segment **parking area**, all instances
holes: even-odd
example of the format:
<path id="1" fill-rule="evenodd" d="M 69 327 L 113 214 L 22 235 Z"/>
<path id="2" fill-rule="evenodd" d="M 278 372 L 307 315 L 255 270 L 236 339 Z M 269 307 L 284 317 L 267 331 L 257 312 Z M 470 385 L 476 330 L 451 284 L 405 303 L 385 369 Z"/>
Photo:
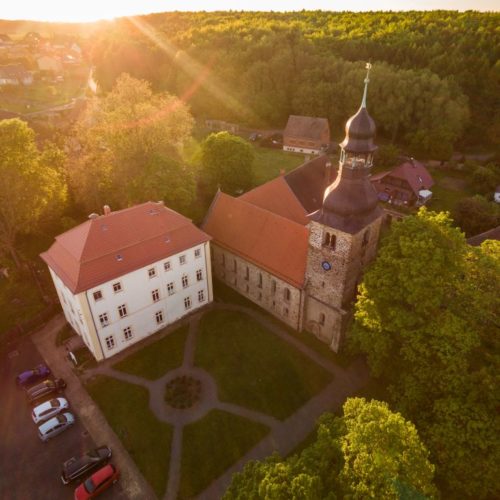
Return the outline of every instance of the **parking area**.
<path id="1" fill-rule="evenodd" d="M 93 448 L 96 444 L 80 421 L 77 407 L 72 406 L 71 398 L 67 396 L 70 406 L 70 411 L 76 416 L 76 424 L 44 444 L 37 435 L 37 428 L 30 417 L 31 405 L 27 402 L 24 389 L 17 386 L 15 382 L 16 375 L 22 371 L 31 368 L 44 361 L 32 341 L 28 338 L 0 360 L 0 499 L 19 500 L 60 500 L 73 498 L 75 484 L 64 486 L 60 479 L 61 464 L 67 459 Z M 104 499 L 125 499 L 127 497 L 119 482 L 108 491 L 98 497 Z M 54 370 L 56 377 L 61 375 Z M 108 443 L 96 443 L 100 445 Z"/>

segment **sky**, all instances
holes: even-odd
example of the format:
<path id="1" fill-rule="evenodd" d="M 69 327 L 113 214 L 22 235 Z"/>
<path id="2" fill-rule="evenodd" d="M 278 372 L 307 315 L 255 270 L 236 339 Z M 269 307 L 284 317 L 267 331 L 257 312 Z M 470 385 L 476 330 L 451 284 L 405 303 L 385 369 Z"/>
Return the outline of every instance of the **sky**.
<path id="1" fill-rule="evenodd" d="M 0 19 L 17 19 L 47 21 L 83 22 L 116 17 L 178 10 L 187 11 L 240 10 L 287 11 L 307 9 L 312 10 L 318 9 L 339 11 L 396 10 L 431 10 L 435 9 L 497 11 L 500 9 L 500 0 L 243 0 L 85 0 L 81 1 L 59 0 L 0 0 Z"/>

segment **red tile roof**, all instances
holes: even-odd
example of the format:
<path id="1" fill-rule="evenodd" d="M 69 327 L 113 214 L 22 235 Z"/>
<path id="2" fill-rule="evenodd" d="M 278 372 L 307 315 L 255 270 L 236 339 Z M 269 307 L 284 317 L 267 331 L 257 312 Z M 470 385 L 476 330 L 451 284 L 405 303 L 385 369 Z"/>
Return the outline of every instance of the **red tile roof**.
<path id="1" fill-rule="evenodd" d="M 408 160 L 392 170 L 388 171 L 372 176 L 371 181 L 375 183 L 379 183 L 383 184 L 385 176 L 389 176 L 405 180 L 407 181 L 415 195 L 418 197 L 420 189 L 429 189 L 435 184 L 431 176 L 423 164 L 415 160 Z"/>
<path id="2" fill-rule="evenodd" d="M 91 219 L 56 237 L 56 241 L 47 252 L 42 253 L 41 257 L 74 294 L 84 291 L 207 241 L 211 238 L 198 228 L 187 218 L 167 208 L 160 203 L 148 202 L 136 206 Z"/>
<path id="3" fill-rule="evenodd" d="M 262 208 L 303 225 L 305 225 L 309 222 L 306 211 L 297 198 L 283 177 L 278 177 L 240 196 L 239 198 L 251 204 Z"/>
<path id="4" fill-rule="evenodd" d="M 299 288 L 304 285 L 308 243 L 308 229 L 304 225 L 249 203 L 241 198 L 234 198 L 223 193 L 218 193 L 215 198 L 204 222 L 203 229 L 214 238 L 214 242 L 219 245 L 264 269 L 294 286 Z"/>

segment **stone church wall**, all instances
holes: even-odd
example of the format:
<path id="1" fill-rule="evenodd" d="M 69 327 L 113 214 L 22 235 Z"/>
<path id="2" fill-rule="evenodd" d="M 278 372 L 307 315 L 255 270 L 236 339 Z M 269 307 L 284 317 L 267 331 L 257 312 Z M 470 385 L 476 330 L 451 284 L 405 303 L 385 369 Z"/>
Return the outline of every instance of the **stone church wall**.
<path id="1" fill-rule="evenodd" d="M 301 290 L 291 285 L 283 280 L 237 255 L 232 253 L 212 242 L 212 268 L 216 278 L 220 280 L 294 329 L 299 331 L 301 319 Z"/>

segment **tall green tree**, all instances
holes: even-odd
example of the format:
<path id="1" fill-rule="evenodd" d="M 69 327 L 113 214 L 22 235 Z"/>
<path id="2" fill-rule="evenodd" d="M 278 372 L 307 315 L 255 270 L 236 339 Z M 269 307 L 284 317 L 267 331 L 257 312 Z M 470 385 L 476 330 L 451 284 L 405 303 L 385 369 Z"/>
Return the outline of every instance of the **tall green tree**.
<path id="1" fill-rule="evenodd" d="M 103 97 L 95 97 L 77 128 L 77 136 L 82 146 L 82 153 L 73 163 L 69 171 L 70 182 L 77 201 L 89 210 L 95 210 L 106 203 L 120 208 L 149 199 L 155 199 L 166 194 L 169 202 L 174 204 L 171 208 L 179 210 L 192 203 L 194 196 L 193 175 L 182 162 L 182 150 L 191 133 L 193 120 L 185 104 L 177 98 L 168 94 L 154 94 L 149 83 L 124 74 L 119 77 L 113 90 Z M 181 182 L 185 176 L 186 182 Z"/>
<path id="2" fill-rule="evenodd" d="M 493 408 L 496 397 L 488 388 L 499 362 L 497 344 L 500 306 L 500 244 L 477 248 L 467 246 L 462 233 L 451 225 L 451 221 L 445 213 L 435 214 L 422 209 L 417 214 L 395 224 L 382 243 L 377 260 L 365 275 L 356 306 L 352 343 L 367 356 L 372 372 L 389 381 L 392 400 L 398 409 L 415 423 L 429 448 L 441 483 L 446 490 L 464 496 L 483 498 L 499 491 L 495 478 L 495 463 L 500 452 L 497 439 L 499 424 L 495 422 Z M 457 472 L 464 471 L 474 460 L 476 464 L 465 477 Z"/>
<path id="3" fill-rule="evenodd" d="M 490 201 L 479 195 L 461 199 L 457 204 L 453 212 L 453 217 L 455 221 L 465 233 L 468 237 L 479 234 L 500 225 L 500 207 L 497 203 Z"/>
<path id="4" fill-rule="evenodd" d="M 231 194 L 235 194 L 249 189 L 252 185 L 254 176 L 253 171 L 253 167 L 254 155 L 253 148 L 248 142 L 241 138 L 227 132 L 211 133 L 201 144 L 201 153 L 200 158 L 202 170 L 202 175 L 210 190 L 214 191 L 219 187 L 225 192 Z"/>
<path id="5" fill-rule="evenodd" d="M 21 267 L 16 242 L 18 236 L 22 234 L 32 234 L 36 232 L 39 225 L 45 218 L 57 216 L 64 208 L 67 195 L 67 191 L 63 176 L 59 170 L 63 155 L 53 147 L 41 152 L 36 145 L 34 132 L 25 122 L 18 119 L 0 120 L 0 195 L 0 242 L 13 259 L 17 267 Z"/>
<path id="6" fill-rule="evenodd" d="M 224 500 L 252 498 L 256 499 L 297 500 L 301 499 L 316 500 L 341 498 L 386 499 L 399 499 L 403 490 L 408 498 L 419 499 L 437 497 L 437 491 L 433 483 L 434 466 L 429 462 L 427 450 L 420 440 L 414 425 L 399 414 L 391 411 L 386 403 L 375 401 L 368 402 L 363 398 L 353 398 L 347 400 L 343 408 L 344 412 L 341 418 L 328 413 L 320 417 L 316 440 L 299 454 L 283 460 L 276 454 L 261 462 L 249 462 L 241 473 L 235 474 L 229 487 L 224 496 Z"/>

